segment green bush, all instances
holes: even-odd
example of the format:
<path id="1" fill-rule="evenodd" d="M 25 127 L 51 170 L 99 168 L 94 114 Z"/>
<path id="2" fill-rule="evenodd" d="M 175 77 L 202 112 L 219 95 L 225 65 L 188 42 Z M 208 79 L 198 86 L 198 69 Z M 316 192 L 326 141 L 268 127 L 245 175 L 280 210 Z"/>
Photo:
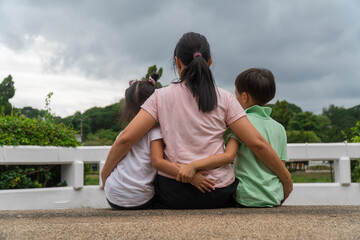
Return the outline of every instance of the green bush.
<path id="1" fill-rule="evenodd" d="M 9 116 L 0 116 L 0 146 L 7 145 L 27 145 L 50 146 L 58 146 L 75 147 L 81 145 L 76 139 L 75 136 L 76 132 L 62 124 L 55 124 L 51 118 L 41 119 L 33 119 L 27 118 L 22 115 L 11 115 Z M 59 186 L 66 185 L 66 183 L 61 183 L 60 177 L 61 175 L 61 165 L 42 165 L 30 166 L 0 165 L 0 189 L 8 189 L 27 188 L 42 187 Z"/>
<path id="2" fill-rule="evenodd" d="M 353 182 L 360 182 L 360 159 L 356 160 L 358 161 L 351 161 L 351 177 Z M 360 121 L 358 121 L 355 126 L 356 127 L 351 128 L 351 132 L 352 132 L 351 136 L 350 141 L 360 143 Z"/>
<path id="3" fill-rule="evenodd" d="M 33 119 L 27 118 L 21 115 L 22 116 L 0 116 L 0 146 L 5 145 L 28 145 L 51 146 L 60 146 L 75 147 L 81 145 L 77 141 L 75 137 L 76 132 L 68 128 L 63 124 L 55 124 L 52 120 L 47 120 Z"/>

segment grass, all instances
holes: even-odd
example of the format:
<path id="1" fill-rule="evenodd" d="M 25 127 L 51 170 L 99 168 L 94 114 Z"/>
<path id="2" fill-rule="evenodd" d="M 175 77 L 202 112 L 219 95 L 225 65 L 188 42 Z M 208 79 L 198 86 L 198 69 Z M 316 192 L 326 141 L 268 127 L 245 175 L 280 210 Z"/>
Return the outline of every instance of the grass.
<path id="1" fill-rule="evenodd" d="M 307 173 L 303 171 L 297 171 L 295 172 L 290 172 L 291 174 L 292 179 L 294 183 L 326 183 L 331 182 L 330 172 L 309 173 Z M 333 178 L 334 180 L 334 175 Z"/>
<path id="2" fill-rule="evenodd" d="M 95 175 L 85 175 L 84 181 L 84 185 L 99 185 L 99 175 L 97 174 Z"/>

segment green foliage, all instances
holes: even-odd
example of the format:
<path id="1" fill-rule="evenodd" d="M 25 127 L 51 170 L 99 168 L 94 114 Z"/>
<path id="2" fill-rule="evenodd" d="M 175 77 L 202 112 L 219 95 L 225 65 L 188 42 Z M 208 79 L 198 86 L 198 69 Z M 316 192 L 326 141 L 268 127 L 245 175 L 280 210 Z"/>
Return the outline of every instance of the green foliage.
<path id="1" fill-rule="evenodd" d="M 95 134 L 90 133 L 87 138 L 87 140 L 84 144 L 84 145 L 89 146 L 95 146 L 104 145 L 111 146 L 119 133 L 118 131 L 113 131 L 110 129 L 101 129 L 94 133 Z"/>
<path id="2" fill-rule="evenodd" d="M 23 115 L 28 118 L 35 119 L 39 117 L 40 116 L 45 116 L 45 110 L 41 110 L 35 109 L 29 106 L 28 107 L 18 108 L 14 108 L 14 112 L 18 112 L 19 114 Z"/>
<path id="3" fill-rule="evenodd" d="M 53 93 L 49 93 L 46 100 L 46 109 L 43 117 L 39 116 L 35 119 L 28 118 L 23 115 L 10 115 L 0 116 L 0 146 L 7 145 L 28 145 L 51 146 L 62 146 L 75 147 L 81 145 L 76 140 L 75 136 L 76 132 L 62 124 L 57 124 L 52 120 L 50 105 L 50 99 Z M 34 188 L 38 187 L 59 186 L 65 186 L 67 182 L 61 183 L 61 166 L 59 165 L 24 166 L 4 165 L 0 165 L 0 189 Z"/>
<path id="4" fill-rule="evenodd" d="M 38 188 L 52 186 L 66 186 L 66 182 L 61 183 L 60 174 L 60 166 L 53 165 L 31 166 L 20 166 L 0 165 L 0 189 L 13 189 L 34 188 Z"/>
<path id="5" fill-rule="evenodd" d="M 290 110 L 292 113 L 293 114 L 299 113 L 302 112 L 302 109 L 298 106 L 294 104 L 290 103 L 287 103 L 287 107 L 289 111 Z"/>
<path id="6" fill-rule="evenodd" d="M 360 121 L 358 121 L 355 126 L 356 127 L 351 128 L 351 134 L 352 132 L 350 140 L 351 141 L 355 143 L 360 143 Z"/>
<path id="7" fill-rule="evenodd" d="M 10 75 L 2 81 L 0 85 L 0 113 L 3 114 L 7 115 L 11 114 L 12 110 L 12 106 L 9 101 L 14 95 L 15 93 L 15 89 L 13 80 L 11 75 Z"/>
<path id="8" fill-rule="evenodd" d="M 353 182 L 360 182 L 360 159 L 356 160 L 358 161 L 351 161 L 351 172 L 352 170 L 351 177 Z M 351 135 L 349 139 L 351 141 L 355 143 L 360 143 L 360 121 L 358 121 L 355 126 L 351 128 Z"/>
<path id="9" fill-rule="evenodd" d="M 321 140 L 313 131 L 295 130 L 288 130 L 286 131 L 287 137 L 287 142 L 290 143 L 317 143 L 321 142 Z"/>
<path id="10" fill-rule="evenodd" d="M 73 115 L 62 119 L 60 118 L 55 118 L 55 122 L 64 124 L 73 128 L 79 132 L 81 131 L 81 121 L 82 123 L 82 128 L 83 138 L 85 142 L 90 141 L 89 137 L 93 137 L 93 136 L 98 130 L 105 129 L 112 130 L 110 131 L 119 133 L 121 129 L 120 119 L 121 113 L 121 109 L 124 102 L 122 99 L 120 102 L 107 106 L 103 108 L 97 107 L 92 108 L 86 111 L 82 114 L 79 112 L 77 112 Z M 94 143 L 94 137 L 90 140 Z M 100 146 L 105 144 L 99 143 Z"/>
<path id="11" fill-rule="evenodd" d="M 323 115 L 326 115 L 330 119 L 333 126 L 337 126 L 340 129 L 344 129 L 354 127 L 357 121 L 358 122 L 360 118 L 360 105 L 347 109 L 343 108 L 344 107 L 339 107 L 332 105 L 331 104 L 328 108 L 324 108 L 323 111 Z"/>
<path id="12" fill-rule="evenodd" d="M 28 145 L 51 146 L 64 146 L 75 147 L 80 145 L 80 143 L 76 141 L 75 134 L 77 133 L 73 130 L 68 128 L 63 124 L 57 124 L 52 121 L 46 120 L 37 119 L 33 119 L 27 118 L 23 116 L 7 115 L 9 116 L 0 116 L 0 146 L 5 145 Z"/>
<path id="13" fill-rule="evenodd" d="M 156 65 L 154 65 L 149 67 L 148 66 L 148 70 L 145 76 L 145 77 L 142 78 L 142 80 L 148 80 L 151 74 L 156 73 L 159 75 L 159 79 L 158 80 L 160 79 L 162 75 L 163 69 L 162 67 L 158 68 L 160 69 L 158 70 Z M 160 82 L 158 81 L 156 84 L 156 86 L 157 88 L 161 88 L 162 86 Z"/>
<path id="14" fill-rule="evenodd" d="M 272 109 L 271 117 L 275 120 L 281 124 L 287 129 L 287 127 L 292 115 L 292 111 L 288 109 L 288 102 L 285 100 L 281 101 L 281 103 L 278 99 Z"/>
<path id="15" fill-rule="evenodd" d="M 352 171 L 351 174 L 352 182 L 360 182 L 360 159 L 359 159 L 355 161 L 351 161 L 351 167 Z"/>
<path id="16" fill-rule="evenodd" d="M 331 122 L 331 126 L 329 130 L 328 129 L 328 134 L 327 138 L 328 142 L 341 142 L 350 139 L 352 133 L 351 129 L 356 123 L 360 118 L 360 105 L 355 106 L 346 110 L 344 107 L 338 107 L 334 105 L 331 105 L 327 108 L 323 108 L 323 115 L 327 116 Z"/>
<path id="17" fill-rule="evenodd" d="M 56 124 L 51 120 L 33 119 L 27 118 L 22 115 L 18 116 L 14 115 L 10 115 L 6 116 L 0 116 L 0 146 L 5 145 L 28 145 L 51 146 L 62 146 L 75 147 L 80 145 L 80 143 L 76 141 L 75 134 L 76 132 L 68 128 L 62 124 Z M 66 183 L 61 183 L 60 176 L 60 170 L 61 166 L 57 165 L 45 166 L 24 166 L 2 165 L 0 168 L 0 189 L 32 188 L 37 187 L 59 186 L 66 185 Z"/>
<path id="18" fill-rule="evenodd" d="M 288 130 L 309 131 L 311 131 L 315 133 L 315 135 L 319 137 L 322 141 L 326 142 L 327 137 L 329 129 L 330 129 L 330 120 L 327 116 L 323 115 L 316 115 L 311 112 L 307 111 L 305 112 L 300 112 L 293 115 L 289 122 Z"/>
<path id="19" fill-rule="evenodd" d="M 284 101 L 278 101 L 274 104 L 266 105 L 272 108 L 272 118 L 282 124 L 286 130 L 311 131 L 315 133 L 317 137 L 321 139 L 321 142 L 341 142 L 351 138 L 352 133 L 351 129 L 360 118 L 360 105 L 347 109 L 331 105 L 327 108 L 324 108 L 322 115 L 316 115 L 310 112 L 302 112 L 301 108 L 296 105 L 283 100 Z M 295 142 L 300 141 L 294 139 Z"/>

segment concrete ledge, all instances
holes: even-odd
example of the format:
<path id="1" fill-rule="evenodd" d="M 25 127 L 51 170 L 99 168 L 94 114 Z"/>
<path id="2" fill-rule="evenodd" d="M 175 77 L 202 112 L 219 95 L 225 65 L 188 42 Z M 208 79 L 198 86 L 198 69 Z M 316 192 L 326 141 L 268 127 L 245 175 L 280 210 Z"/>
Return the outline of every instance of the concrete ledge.
<path id="1" fill-rule="evenodd" d="M 346 186 L 343 186 L 339 183 L 294 183 L 294 189 L 290 196 L 283 205 L 360 205 L 360 183 L 352 183 Z"/>
<path id="2" fill-rule="evenodd" d="M 38 209 L 61 209 L 88 208 L 108 208 L 103 189 L 102 191 L 99 186 L 87 186 L 78 191 L 71 187 L 44 188 L 34 189 L 5 190 L 0 190 L 0 210 L 15 210 Z"/>
<path id="3" fill-rule="evenodd" d="M 203 210 L 152 210 L 130 211 L 114 211 L 106 209 L 47 210 L 17 211 L 0 211 L 0 239 L 360 239 L 360 206 L 284 206 L 276 208 L 238 208 Z"/>

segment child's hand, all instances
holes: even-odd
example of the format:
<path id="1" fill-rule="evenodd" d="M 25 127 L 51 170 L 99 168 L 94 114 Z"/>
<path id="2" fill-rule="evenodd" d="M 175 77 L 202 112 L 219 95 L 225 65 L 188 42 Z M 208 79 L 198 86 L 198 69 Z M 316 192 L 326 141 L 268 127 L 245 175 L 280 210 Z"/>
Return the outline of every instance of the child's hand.
<path id="1" fill-rule="evenodd" d="M 210 190 L 215 190 L 215 186 L 214 188 L 215 182 L 205 177 L 208 173 L 207 171 L 199 171 L 201 172 L 196 172 L 191 181 L 191 184 L 198 189 L 203 193 L 205 193 L 205 191 L 210 192 L 212 191 Z"/>
<path id="2" fill-rule="evenodd" d="M 180 164 L 178 165 L 180 169 L 177 176 L 176 180 L 180 182 L 186 183 L 190 183 L 196 171 L 192 165 L 190 164 Z"/>

